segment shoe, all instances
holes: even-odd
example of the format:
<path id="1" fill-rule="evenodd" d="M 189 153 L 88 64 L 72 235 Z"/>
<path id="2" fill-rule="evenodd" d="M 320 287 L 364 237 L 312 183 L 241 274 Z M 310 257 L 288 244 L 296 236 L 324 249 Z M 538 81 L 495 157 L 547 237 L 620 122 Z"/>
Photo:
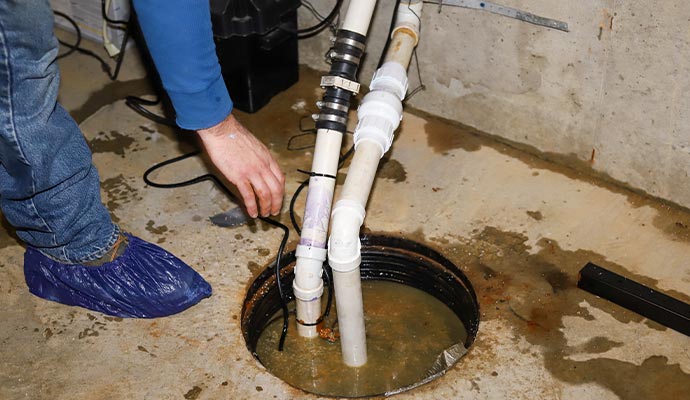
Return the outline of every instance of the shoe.
<path id="1" fill-rule="evenodd" d="M 124 252 L 112 261 L 106 262 L 99 266 L 93 266 L 64 264 L 53 260 L 31 247 L 27 248 L 24 259 L 24 268 L 26 283 L 31 293 L 41 298 L 68 305 L 78 306 L 113 316 L 137 318 L 151 318 L 162 317 L 178 313 L 196 304 L 203 299 L 210 296 L 212 292 L 211 286 L 195 271 L 185 263 L 160 247 L 126 233 L 128 244 Z"/>

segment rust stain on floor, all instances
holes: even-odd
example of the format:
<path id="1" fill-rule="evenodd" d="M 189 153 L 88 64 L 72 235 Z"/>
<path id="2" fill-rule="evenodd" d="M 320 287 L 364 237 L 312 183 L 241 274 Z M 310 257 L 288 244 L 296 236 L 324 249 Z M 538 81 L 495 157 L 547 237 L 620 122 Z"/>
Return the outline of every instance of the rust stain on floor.
<path id="1" fill-rule="evenodd" d="M 445 241 L 431 240 L 444 255 L 462 267 L 474 286 L 479 300 L 483 321 L 500 319 L 510 324 L 516 337 L 524 338 L 533 345 L 539 346 L 547 369 L 556 379 L 573 384 L 595 383 L 611 390 L 623 399 L 678 399 L 690 392 L 690 375 L 682 371 L 678 364 L 670 364 L 664 356 L 652 356 L 639 365 L 614 359 L 602 358 L 585 361 L 572 361 L 568 356 L 582 351 L 602 353 L 621 345 L 605 337 L 597 337 L 586 344 L 585 349 L 569 347 L 563 332 L 563 316 L 588 317 L 588 310 L 579 305 L 585 300 L 594 307 L 606 311 L 622 323 L 645 321 L 643 317 L 581 290 L 576 285 L 579 270 L 590 261 L 654 287 L 655 280 L 632 274 L 622 266 L 611 263 L 604 256 L 588 251 L 568 251 L 561 249 L 555 241 L 544 238 L 539 243 L 541 250 L 536 254 L 530 254 L 526 236 L 513 232 L 504 232 L 489 226 L 471 238 L 455 237 Z M 476 346 L 489 345 L 491 332 L 481 332 Z M 461 364 L 473 361 L 491 365 L 492 359 L 472 360 L 475 356 L 471 351 Z M 670 293 L 684 301 L 690 301 L 690 294 Z M 424 242 L 428 239 L 418 231 L 412 238 Z M 647 323 L 657 329 L 666 329 L 651 321 Z"/>

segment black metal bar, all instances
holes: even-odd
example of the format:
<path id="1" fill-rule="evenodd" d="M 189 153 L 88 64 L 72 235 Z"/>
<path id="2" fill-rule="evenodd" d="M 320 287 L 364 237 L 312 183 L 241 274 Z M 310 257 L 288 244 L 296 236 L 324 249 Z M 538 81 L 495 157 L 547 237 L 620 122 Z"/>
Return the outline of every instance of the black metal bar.
<path id="1" fill-rule="evenodd" d="M 685 303 L 660 292 L 598 266 L 589 262 L 579 273 L 578 287 L 595 295 L 599 296 L 686 335 L 690 336 L 690 304 Z"/>

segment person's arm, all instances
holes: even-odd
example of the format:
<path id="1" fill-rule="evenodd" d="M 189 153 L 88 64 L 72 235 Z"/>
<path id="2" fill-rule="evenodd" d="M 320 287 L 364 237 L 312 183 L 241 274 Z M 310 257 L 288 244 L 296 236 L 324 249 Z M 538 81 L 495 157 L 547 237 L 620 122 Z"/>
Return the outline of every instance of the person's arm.
<path id="1" fill-rule="evenodd" d="M 177 124 L 182 128 L 197 131 L 211 159 L 221 173 L 239 189 L 248 212 L 252 217 L 256 217 L 259 211 L 261 215 L 276 214 L 280 212 L 284 188 L 284 175 L 266 147 L 235 119 L 231 113 L 233 105 L 224 83 L 215 50 L 210 19 L 209 0 L 132 0 L 150 52 L 165 88 L 174 106 L 177 116 Z M 255 204 L 258 196 L 259 207 Z"/>

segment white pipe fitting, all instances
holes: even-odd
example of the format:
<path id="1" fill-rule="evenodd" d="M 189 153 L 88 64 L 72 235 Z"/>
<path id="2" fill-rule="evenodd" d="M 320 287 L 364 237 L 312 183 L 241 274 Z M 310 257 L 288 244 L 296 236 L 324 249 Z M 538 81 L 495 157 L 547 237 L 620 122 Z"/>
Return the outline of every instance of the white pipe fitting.
<path id="1" fill-rule="evenodd" d="M 298 245 L 296 251 L 296 256 L 303 262 L 296 264 L 295 278 L 293 282 L 293 289 L 296 298 L 305 301 L 312 301 L 318 299 L 323 293 L 322 266 L 327 254 L 327 250 L 325 249 L 308 246 Z"/>
<path id="2" fill-rule="evenodd" d="M 392 31 L 391 38 L 393 38 L 398 31 L 404 29 L 408 31 L 415 39 L 414 46 L 418 45 L 419 37 L 423 2 L 419 0 L 414 1 L 404 2 L 398 7 L 396 14 L 396 25 Z"/>
<path id="3" fill-rule="evenodd" d="M 293 281 L 293 291 L 296 299 L 297 317 L 298 320 L 309 324 L 316 322 L 321 315 L 321 299 L 324 289 L 322 277 L 322 266 L 326 258 L 327 250 L 322 248 L 310 246 L 298 245 L 296 251 L 297 260 L 295 268 L 295 278 Z M 317 330 L 315 326 L 303 325 L 298 322 L 297 328 L 299 336 L 310 338 L 318 336 Z"/>
<path id="4" fill-rule="evenodd" d="M 402 118 L 402 105 L 400 99 L 397 95 L 384 90 L 374 90 L 366 95 L 358 109 L 358 116 L 359 120 L 354 135 L 355 148 L 356 150 L 363 141 L 370 141 L 378 145 L 381 149 L 382 155 L 389 150 L 392 144 L 395 132 Z"/>
<path id="5" fill-rule="evenodd" d="M 405 97 L 408 87 L 408 81 L 407 72 L 401 64 L 394 62 L 386 62 L 375 72 L 370 85 L 370 90 L 375 91 L 380 90 L 389 92 L 395 95 L 402 101 Z"/>
<path id="6" fill-rule="evenodd" d="M 359 267 L 361 260 L 361 244 L 359 238 L 359 231 L 365 217 L 365 210 L 363 206 L 355 201 L 343 199 L 338 201 L 335 206 L 332 213 L 332 223 L 334 228 L 329 238 L 328 253 L 329 264 L 334 271 L 341 272 L 349 272 Z"/>

